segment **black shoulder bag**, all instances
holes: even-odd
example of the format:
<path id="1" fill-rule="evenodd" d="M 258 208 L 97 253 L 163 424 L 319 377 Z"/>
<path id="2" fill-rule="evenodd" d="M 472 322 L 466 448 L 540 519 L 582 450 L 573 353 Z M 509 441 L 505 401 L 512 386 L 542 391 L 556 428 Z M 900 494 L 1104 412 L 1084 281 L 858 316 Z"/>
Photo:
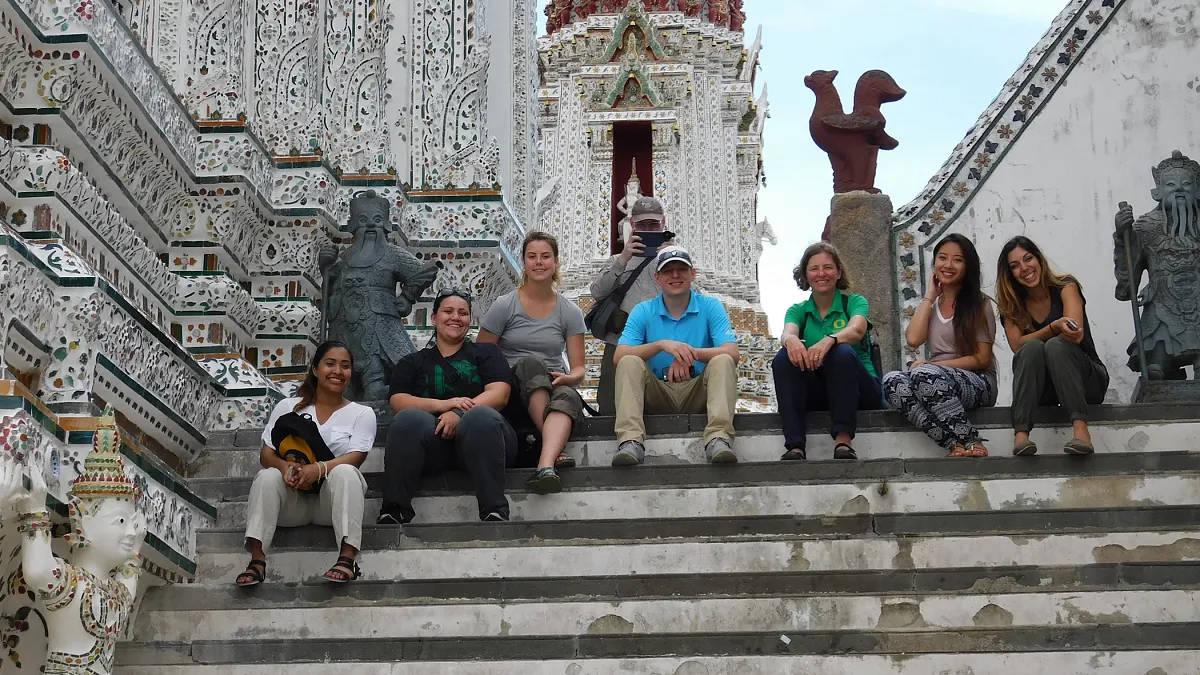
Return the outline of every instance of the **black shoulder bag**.
<path id="1" fill-rule="evenodd" d="M 278 418 L 271 430 L 271 440 L 276 449 L 276 454 L 287 461 L 303 465 L 312 464 L 322 461 L 332 461 L 334 457 L 321 435 L 318 427 L 312 416 L 291 412 Z M 315 482 L 302 492 L 311 493 L 319 493 L 324 479 Z"/>
<path id="2" fill-rule="evenodd" d="M 870 360 L 876 373 L 876 378 L 882 378 L 883 372 L 881 351 L 878 345 L 871 340 L 871 334 L 872 324 L 869 318 L 863 317 L 867 319 L 868 327 L 863 339 L 867 348 Z M 799 336 L 802 341 L 809 314 L 805 313 L 799 328 Z M 841 297 L 844 316 L 849 317 L 848 308 L 848 300 L 846 294 L 842 292 Z"/>
<path id="3" fill-rule="evenodd" d="M 654 258 L 646 257 L 629 278 L 605 298 L 597 300 L 584 319 L 585 325 L 596 339 L 605 340 L 610 333 L 620 332 L 616 326 L 612 325 L 615 312 L 619 309 L 628 292 L 637 279 Z"/>

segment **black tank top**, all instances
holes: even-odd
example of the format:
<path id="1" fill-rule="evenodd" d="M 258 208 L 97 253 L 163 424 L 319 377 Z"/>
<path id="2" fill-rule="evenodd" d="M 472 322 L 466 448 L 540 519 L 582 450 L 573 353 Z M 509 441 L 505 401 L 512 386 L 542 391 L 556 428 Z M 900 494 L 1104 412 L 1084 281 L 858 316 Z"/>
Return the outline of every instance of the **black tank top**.
<path id="1" fill-rule="evenodd" d="M 1050 312 L 1044 320 L 1039 322 L 1030 317 L 1033 322 L 1033 332 L 1038 331 L 1064 316 L 1064 312 L 1061 288 L 1051 287 L 1049 291 L 1051 302 Z M 1083 337 L 1080 346 L 1087 355 L 1093 360 L 1099 362 L 1100 360 L 1094 344 L 1086 311 L 1086 298 L 1083 298 L 1084 311 L 1083 316 Z M 1082 298 L 1082 290 L 1080 293 Z"/>

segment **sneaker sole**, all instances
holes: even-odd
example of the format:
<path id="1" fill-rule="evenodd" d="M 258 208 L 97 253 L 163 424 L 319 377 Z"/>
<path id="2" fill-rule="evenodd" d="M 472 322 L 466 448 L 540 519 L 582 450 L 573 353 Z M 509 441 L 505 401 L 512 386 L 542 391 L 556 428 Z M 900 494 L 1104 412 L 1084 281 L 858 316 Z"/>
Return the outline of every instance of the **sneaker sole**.
<path id="1" fill-rule="evenodd" d="M 557 476 L 545 476 L 536 480 L 527 482 L 527 487 L 536 494 L 543 495 L 560 493 L 562 490 L 562 485 L 561 478 Z"/>
<path id="2" fill-rule="evenodd" d="M 618 452 L 614 457 L 612 461 L 612 466 L 635 466 L 640 464 L 636 456 L 631 453 L 625 452 Z"/>
<path id="3" fill-rule="evenodd" d="M 738 459 L 735 453 L 727 449 L 723 449 L 715 454 L 710 461 L 711 464 L 737 464 Z"/>
<path id="4" fill-rule="evenodd" d="M 839 452 L 835 452 L 833 456 L 834 460 L 858 460 L 856 453 Z"/>
<path id="5" fill-rule="evenodd" d="M 1029 446 L 1022 448 L 1018 449 L 1014 449 L 1013 454 L 1015 456 L 1032 456 L 1036 454 L 1038 450 L 1036 446 Z"/>
<path id="6" fill-rule="evenodd" d="M 1094 454 L 1094 448 L 1088 449 L 1083 449 L 1075 447 L 1067 446 L 1064 448 L 1064 452 L 1069 455 L 1084 456 Z"/>

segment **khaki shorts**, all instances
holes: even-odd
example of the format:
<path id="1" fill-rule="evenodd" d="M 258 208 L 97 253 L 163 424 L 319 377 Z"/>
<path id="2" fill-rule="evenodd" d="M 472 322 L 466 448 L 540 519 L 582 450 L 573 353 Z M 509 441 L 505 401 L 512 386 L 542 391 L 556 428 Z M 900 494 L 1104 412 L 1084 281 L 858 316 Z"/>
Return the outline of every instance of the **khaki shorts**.
<path id="1" fill-rule="evenodd" d="M 569 416 L 574 423 L 578 423 L 583 414 L 583 402 L 579 393 L 572 387 L 560 385 L 553 387 L 550 373 L 544 362 L 537 357 L 527 356 L 516 363 L 512 369 L 518 393 L 526 409 L 533 394 L 541 389 L 550 393 L 550 400 L 546 410 L 546 416 L 551 412 L 560 412 Z"/>

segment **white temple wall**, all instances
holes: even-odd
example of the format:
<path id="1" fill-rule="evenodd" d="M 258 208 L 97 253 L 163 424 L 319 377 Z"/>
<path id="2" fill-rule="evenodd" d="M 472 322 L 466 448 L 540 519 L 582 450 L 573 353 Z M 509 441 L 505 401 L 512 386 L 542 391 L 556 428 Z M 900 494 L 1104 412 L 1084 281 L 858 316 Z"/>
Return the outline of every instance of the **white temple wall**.
<path id="1" fill-rule="evenodd" d="M 389 32 L 385 43 L 383 64 L 384 80 L 384 110 L 388 133 L 387 139 L 390 156 L 399 173 L 399 182 L 411 181 L 408 158 L 411 153 L 411 132 L 413 75 L 412 70 L 412 37 L 410 33 L 413 24 L 411 0 L 385 0 L 383 10 L 388 17 L 392 28 Z"/>
<path id="2" fill-rule="evenodd" d="M 488 81 L 488 99 L 493 106 L 488 115 L 489 130 L 498 143 L 500 150 L 499 173 L 506 197 L 523 224 L 530 229 L 534 223 L 533 200 L 540 183 L 537 171 L 536 124 L 537 85 L 536 50 L 536 3 L 532 0 L 486 0 L 487 27 L 491 42 Z"/>
<path id="3" fill-rule="evenodd" d="M 948 229 L 968 235 L 977 244 L 983 263 L 985 290 L 994 288 L 998 251 L 1011 236 L 1022 234 L 1039 243 L 1057 271 L 1073 273 L 1082 282 L 1095 341 L 1112 378 L 1107 402 L 1129 401 L 1137 375 L 1126 367 L 1126 350 L 1134 335 L 1130 305 L 1114 299 L 1113 244 L 1114 216 L 1121 201 L 1128 201 L 1138 216 L 1153 209 L 1151 169 L 1177 148 L 1193 158 L 1200 158 L 1200 7 L 1192 3 L 1160 3 L 1138 1 L 1126 3 L 1110 27 L 1072 71 L 1067 80 L 1001 162 L 962 215 Z M 1011 402 L 1011 350 L 1000 332 L 997 345 L 1000 375 L 999 406 Z M 940 233 L 923 252 L 924 269 L 930 269 L 930 252 Z"/>

